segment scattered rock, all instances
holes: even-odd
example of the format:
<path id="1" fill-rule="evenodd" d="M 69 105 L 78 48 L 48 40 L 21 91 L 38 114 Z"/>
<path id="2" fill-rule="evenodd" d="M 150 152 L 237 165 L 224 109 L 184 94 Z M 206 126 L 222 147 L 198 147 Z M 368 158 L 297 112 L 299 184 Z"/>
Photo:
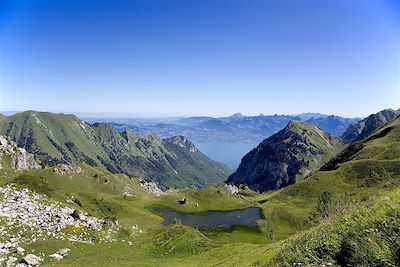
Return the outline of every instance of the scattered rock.
<path id="1" fill-rule="evenodd" d="M 66 256 L 68 255 L 71 250 L 68 248 L 65 248 L 61 249 L 56 253 L 59 254 L 65 257 Z"/>
<path id="2" fill-rule="evenodd" d="M 15 257 L 12 256 L 8 257 L 8 258 L 6 262 L 6 266 L 12 266 L 18 259 Z"/>
<path id="3" fill-rule="evenodd" d="M 131 229 L 131 232 L 133 236 L 136 236 L 142 233 L 142 230 L 138 228 L 140 227 L 136 224 L 137 225 L 133 225 Z"/>
<path id="4" fill-rule="evenodd" d="M 60 164 L 53 168 L 53 172 L 58 175 L 60 176 L 69 175 L 79 174 L 81 172 L 81 168 L 80 167 L 76 165 Z"/>
<path id="5" fill-rule="evenodd" d="M 92 230 L 96 230 L 98 226 L 97 225 L 95 221 L 88 221 L 86 225 L 86 227 Z"/>
<path id="6" fill-rule="evenodd" d="M 69 239 L 62 230 L 68 226 L 90 230 L 100 230 L 104 220 L 89 216 L 80 211 L 75 210 L 69 207 L 62 206 L 62 204 L 48 199 L 45 195 L 41 195 L 26 189 L 16 190 L 13 185 L 7 185 L 0 188 L 0 193 L 3 197 L 0 201 L 0 219 L 4 219 L 9 227 L 13 225 L 26 227 L 30 230 L 34 230 L 39 236 L 50 236 L 61 239 Z M 0 243 L 0 251 L 7 252 L 18 244 L 16 237 L 11 237 L 8 241 L 3 244 Z M 85 239 L 84 235 L 74 237 L 72 241 L 83 241 L 88 242 L 90 238 Z"/>
<path id="7" fill-rule="evenodd" d="M 29 265 L 34 266 L 35 266 L 39 265 L 42 260 L 41 258 L 33 254 L 28 254 L 23 258 L 23 262 L 24 262 Z"/>
<path id="8" fill-rule="evenodd" d="M 16 250 L 17 254 L 24 254 L 25 250 L 25 249 L 21 247 L 17 247 Z"/>
<path id="9" fill-rule="evenodd" d="M 124 198 L 132 197 L 132 194 L 128 192 L 124 192 L 123 195 Z"/>
<path id="10" fill-rule="evenodd" d="M 164 192 L 159 188 L 155 182 L 148 182 L 141 179 L 140 182 L 140 186 L 146 190 L 148 192 L 156 196 L 160 196 L 164 194 Z"/>
<path id="11" fill-rule="evenodd" d="M 63 256 L 57 253 L 55 253 L 48 256 L 55 259 L 58 261 L 62 260 L 63 258 Z"/>

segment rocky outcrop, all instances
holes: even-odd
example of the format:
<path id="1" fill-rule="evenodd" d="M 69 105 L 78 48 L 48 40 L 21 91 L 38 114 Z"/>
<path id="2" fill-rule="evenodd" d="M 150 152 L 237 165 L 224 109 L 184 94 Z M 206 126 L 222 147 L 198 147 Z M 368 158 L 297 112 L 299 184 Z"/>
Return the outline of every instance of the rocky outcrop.
<path id="1" fill-rule="evenodd" d="M 224 183 L 226 184 L 223 185 L 227 193 L 231 195 L 235 195 L 238 194 L 239 190 L 239 189 L 236 185 L 228 184 Z"/>
<path id="2" fill-rule="evenodd" d="M 274 135 L 264 140 L 255 148 L 243 157 L 237 171 L 228 178 L 227 183 L 236 185 L 243 184 L 257 191 L 266 191 L 285 187 L 305 178 L 320 167 L 335 154 L 341 149 L 343 145 L 340 139 L 332 136 L 324 132 L 316 126 L 297 121 L 291 121 L 285 128 Z"/>
<path id="3" fill-rule="evenodd" d="M 141 179 L 140 181 L 140 185 L 143 189 L 152 194 L 156 196 L 160 196 L 164 194 L 164 192 L 159 188 L 155 182 L 148 182 L 144 180 Z"/>
<path id="4" fill-rule="evenodd" d="M 41 169 L 42 168 L 36 161 L 33 155 L 29 153 L 23 148 L 18 147 L 16 143 L 3 136 L 0 135 L 0 156 L 4 155 L 5 154 L 10 155 L 12 160 L 12 165 L 11 167 L 17 170 L 37 169 Z"/>
<path id="5" fill-rule="evenodd" d="M 69 175 L 79 174 L 81 172 L 81 168 L 80 167 L 76 165 L 60 164 L 53 168 L 53 172 L 58 175 L 60 176 Z"/>
<path id="6" fill-rule="evenodd" d="M 34 156 L 26 151 L 25 149 L 21 148 L 17 148 L 17 149 L 15 153 L 12 158 L 13 160 L 13 168 L 17 169 L 18 170 L 37 169 L 41 169 L 42 167 L 35 161 Z"/>
<path id="7" fill-rule="evenodd" d="M 197 152 L 197 149 L 192 142 L 189 141 L 186 137 L 182 136 L 176 136 L 166 139 L 165 140 L 165 141 L 186 149 L 190 152 L 193 153 Z"/>

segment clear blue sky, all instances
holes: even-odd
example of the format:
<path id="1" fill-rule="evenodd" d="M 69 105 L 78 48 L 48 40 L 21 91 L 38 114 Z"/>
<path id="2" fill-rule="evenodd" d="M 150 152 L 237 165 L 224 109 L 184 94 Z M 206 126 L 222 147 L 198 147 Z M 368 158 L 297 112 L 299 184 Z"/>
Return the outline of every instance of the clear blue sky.
<path id="1" fill-rule="evenodd" d="M 109 112 L 148 116 L 205 115 L 220 116 L 240 112 L 248 115 L 259 114 L 291 114 L 311 111 L 346 116 L 365 116 L 383 108 L 400 108 L 400 1 L 392 0 L 242 0 L 141 0 L 108 0 L 0 0 L 0 110 L 21 110 L 32 109 L 56 112 Z"/>

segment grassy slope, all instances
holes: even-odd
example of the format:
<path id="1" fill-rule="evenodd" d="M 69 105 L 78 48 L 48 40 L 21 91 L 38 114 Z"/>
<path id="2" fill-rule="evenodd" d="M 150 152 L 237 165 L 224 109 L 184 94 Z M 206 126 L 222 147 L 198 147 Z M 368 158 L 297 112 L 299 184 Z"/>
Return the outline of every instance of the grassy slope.
<path id="1" fill-rule="evenodd" d="M 102 167 L 114 172 L 122 172 L 134 177 L 141 177 L 147 180 L 154 180 L 163 188 L 201 187 L 221 183 L 231 172 L 226 166 L 210 159 L 198 151 L 194 153 L 161 139 L 154 135 L 147 136 L 134 134 L 133 132 L 118 133 L 110 124 L 99 124 L 89 125 L 73 115 L 56 114 L 44 112 L 25 111 L 0 120 L 0 134 L 8 136 L 37 157 L 48 166 L 58 162 L 86 163 L 90 165 Z"/>
<path id="2" fill-rule="evenodd" d="M 0 172 L 1 177 L 0 184 L 12 182 L 22 187 L 28 187 L 40 193 L 43 193 L 54 199 L 65 203 L 66 199 L 72 196 L 80 202 L 81 206 L 74 204 L 76 209 L 84 209 L 92 215 L 100 217 L 116 216 L 122 224 L 129 227 L 137 223 L 141 229 L 146 229 L 151 227 L 160 225 L 162 219 L 158 216 L 152 213 L 152 208 L 157 206 L 184 211 L 197 212 L 208 210 L 228 210 L 251 206 L 252 202 L 246 198 L 231 196 L 227 194 L 223 188 L 208 188 L 200 190 L 191 189 L 177 190 L 164 196 L 158 198 L 146 192 L 140 187 L 137 179 L 132 179 L 122 174 L 113 174 L 98 168 L 94 168 L 86 165 L 82 165 L 82 172 L 79 174 L 63 176 L 57 176 L 49 169 L 19 172 L 14 171 L 8 168 L 3 168 Z M 184 206 L 178 204 L 178 200 L 185 196 L 190 203 Z M 8 157 L 3 157 L 3 166 L 7 166 Z M 125 197 L 122 195 L 127 192 L 133 196 Z M 193 204 L 198 202 L 198 208 Z"/>
<path id="3" fill-rule="evenodd" d="M 223 210 L 240 208 L 249 206 L 255 203 L 245 197 L 228 195 L 223 188 L 209 188 L 201 190 L 187 189 L 174 192 L 160 198 L 154 197 L 141 189 L 136 179 L 130 179 L 124 175 L 111 174 L 100 169 L 82 165 L 83 173 L 67 176 L 55 176 L 50 169 L 31 171 L 14 171 L 7 167 L 0 170 L 0 185 L 12 182 L 21 187 L 27 187 L 73 207 L 77 209 L 83 209 L 93 215 L 103 218 L 111 216 L 116 216 L 122 226 L 128 229 L 137 224 L 145 233 L 133 236 L 127 235 L 120 237 L 119 242 L 92 245 L 53 240 L 53 241 L 39 242 L 24 246 L 29 251 L 44 252 L 48 255 L 55 252 L 57 248 L 68 247 L 72 249 L 71 256 L 61 262 L 60 266 L 108 266 L 113 263 L 122 266 L 191 266 L 192 257 L 197 255 L 201 258 L 201 252 L 210 252 L 218 254 L 231 252 L 232 245 L 236 250 L 242 250 L 242 245 L 249 251 L 260 246 L 252 243 L 266 243 L 259 240 L 263 237 L 261 231 L 246 229 L 234 229 L 230 232 L 215 233 L 211 232 L 206 233 L 208 237 L 197 230 L 179 225 L 161 227 L 162 218 L 151 212 L 152 207 L 158 206 L 185 211 Z M 191 203 L 199 203 L 198 207 L 193 205 L 179 206 L 176 201 L 185 195 Z M 72 196 L 80 202 L 81 207 L 77 204 L 67 204 L 66 200 Z M 2 166 L 8 166 L 9 158 L 5 155 L 2 159 Z M 133 197 L 123 198 L 122 192 L 130 192 Z M 46 259 L 44 266 L 55 264 L 51 259 Z M 244 238 L 249 244 L 233 244 Z M 133 247 L 127 244 L 128 240 L 134 243 Z M 231 262 L 236 262 L 234 257 Z"/>
<path id="4" fill-rule="evenodd" d="M 50 159 L 57 160 L 61 160 L 66 156 L 74 160 L 74 156 L 64 143 L 70 142 L 75 143 L 84 154 L 89 156 L 99 164 L 102 164 L 96 159 L 95 155 L 105 156 L 104 152 L 95 145 L 95 141 L 90 138 L 93 134 L 93 129 L 90 128 L 89 125 L 81 121 L 74 115 L 55 114 L 44 112 L 26 111 L 10 116 L 0 124 L 1 133 L 6 135 L 17 142 L 20 147 L 26 147 L 28 151 L 37 155 L 40 152 L 45 153 L 49 156 L 41 155 L 38 157 L 45 161 Z M 58 149 L 51 143 L 50 139 L 60 148 Z M 65 156 L 60 152 L 61 148 Z"/>
<path id="5" fill-rule="evenodd" d="M 306 231 L 290 239 L 282 245 L 280 250 L 275 256 L 268 260 L 267 265 L 292 266 L 296 262 L 307 266 L 313 263 L 317 265 L 329 262 L 346 266 L 398 266 L 400 263 L 400 235 L 399 231 L 400 227 L 400 190 L 398 188 L 387 192 L 382 196 L 372 199 L 365 205 L 355 207 L 351 213 L 343 217 L 336 217 L 308 231 Z"/>

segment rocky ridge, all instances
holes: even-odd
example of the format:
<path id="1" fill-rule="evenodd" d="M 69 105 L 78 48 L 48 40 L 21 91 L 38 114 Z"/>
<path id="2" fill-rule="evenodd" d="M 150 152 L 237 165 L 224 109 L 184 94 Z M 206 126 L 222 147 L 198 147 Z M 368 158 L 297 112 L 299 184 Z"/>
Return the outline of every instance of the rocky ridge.
<path id="1" fill-rule="evenodd" d="M 396 119 L 400 114 L 400 110 L 386 109 L 374 114 L 372 114 L 357 123 L 350 125 L 341 137 L 344 140 L 350 142 L 359 141 L 365 138 L 374 132 L 374 131 L 388 123 Z"/>

